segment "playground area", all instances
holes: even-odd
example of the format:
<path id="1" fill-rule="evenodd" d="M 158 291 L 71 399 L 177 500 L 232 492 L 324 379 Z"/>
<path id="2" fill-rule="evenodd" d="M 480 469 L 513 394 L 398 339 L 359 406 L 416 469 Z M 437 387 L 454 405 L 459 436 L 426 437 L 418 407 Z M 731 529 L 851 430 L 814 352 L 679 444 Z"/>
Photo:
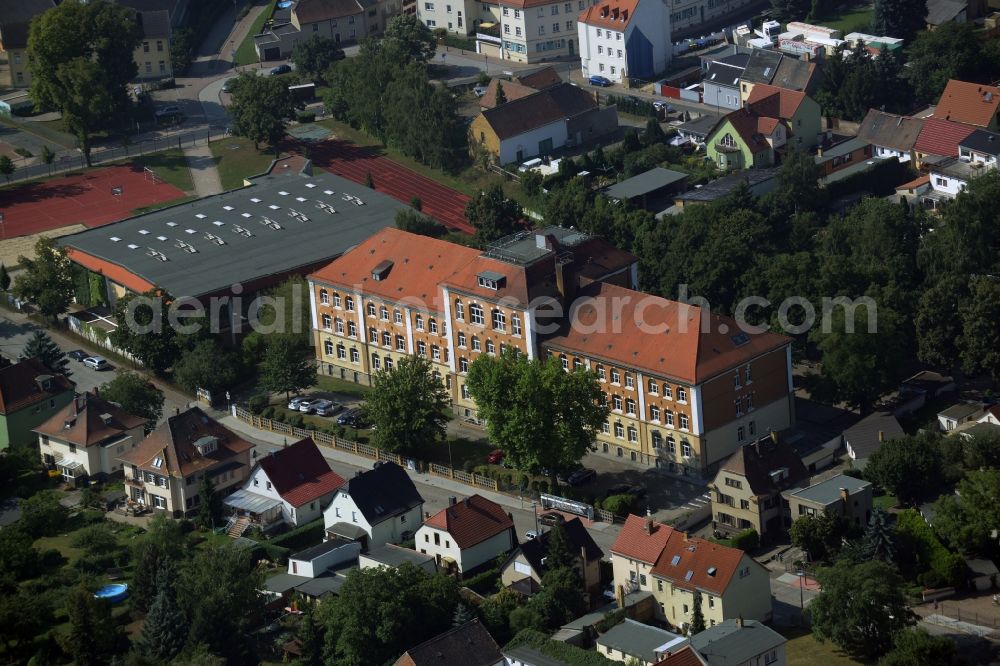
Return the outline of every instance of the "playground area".
<path id="1" fill-rule="evenodd" d="M 185 196 L 182 190 L 166 182 L 152 169 L 133 164 L 92 170 L 84 173 L 61 175 L 46 180 L 0 189 L 0 233 L 4 240 L 35 234 L 72 225 L 99 226 L 132 216 L 135 209 L 170 201 Z"/>

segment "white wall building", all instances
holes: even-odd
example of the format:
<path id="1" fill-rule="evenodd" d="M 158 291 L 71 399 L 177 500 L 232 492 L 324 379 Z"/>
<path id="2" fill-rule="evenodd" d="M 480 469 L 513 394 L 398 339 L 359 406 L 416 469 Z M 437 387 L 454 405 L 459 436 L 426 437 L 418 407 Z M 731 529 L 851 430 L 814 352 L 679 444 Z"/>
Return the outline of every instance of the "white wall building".
<path id="1" fill-rule="evenodd" d="M 358 560 L 361 548 L 356 541 L 335 538 L 289 556 L 287 574 L 314 578 L 323 574 L 335 566 Z"/>
<path id="2" fill-rule="evenodd" d="M 426 520 L 416 533 L 416 548 L 422 553 L 433 556 L 439 566 L 445 569 L 454 569 L 463 574 L 494 560 L 500 555 L 510 552 L 518 544 L 512 519 L 501 506 L 478 495 L 474 495 L 459 502 L 453 502 L 446 508 Z"/>
<path id="3" fill-rule="evenodd" d="M 412 481 L 402 468 L 392 463 L 385 463 L 373 469 L 359 474 L 342 486 L 324 512 L 324 523 L 328 537 L 336 536 L 359 541 L 363 550 L 389 543 L 398 543 L 414 532 L 419 527 L 422 518 L 423 502 Z"/>
<path id="4" fill-rule="evenodd" d="M 662 0 L 606 0 L 589 8 L 580 15 L 578 27 L 582 73 L 585 77 L 599 75 L 616 82 L 623 82 L 627 77 L 650 80 L 667 69 L 672 53 L 670 16 L 667 6 Z"/>

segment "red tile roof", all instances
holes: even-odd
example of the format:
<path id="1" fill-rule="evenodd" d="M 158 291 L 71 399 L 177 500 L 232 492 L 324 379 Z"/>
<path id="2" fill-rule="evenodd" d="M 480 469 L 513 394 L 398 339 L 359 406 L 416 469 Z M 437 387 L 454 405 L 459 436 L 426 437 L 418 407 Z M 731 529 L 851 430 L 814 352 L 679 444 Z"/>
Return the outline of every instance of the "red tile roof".
<path id="1" fill-rule="evenodd" d="M 0 369 L 0 414 L 11 414 L 26 407 L 72 390 L 75 384 L 63 375 L 52 373 L 38 358 L 30 358 Z M 49 379 L 49 388 L 44 388 L 40 382 L 43 377 Z"/>
<path id="2" fill-rule="evenodd" d="M 775 117 L 787 120 L 791 119 L 807 96 L 804 92 L 790 90 L 765 84 L 755 84 L 745 104 L 762 116 Z"/>
<path id="3" fill-rule="evenodd" d="M 466 549 L 514 527 L 512 519 L 501 506 L 477 494 L 469 497 L 440 511 L 426 520 L 425 525 L 448 532 L 461 549 Z"/>
<path id="4" fill-rule="evenodd" d="M 975 131 L 975 127 L 934 117 L 924 119 L 923 126 L 913 147 L 918 153 L 949 157 L 958 157 L 959 153 L 958 144 Z"/>
<path id="5" fill-rule="evenodd" d="M 697 384 L 757 356 L 789 345 L 792 339 L 775 333 L 743 333 L 733 319 L 688 305 L 606 283 L 593 283 L 579 290 L 579 296 L 572 306 L 570 319 L 578 325 L 563 325 L 557 333 L 542 341 L 543 345 L 639 369 L 684 383 Z"/>
<path id="6" fill-rule="evenodd" d="M 100 274 L 136 293 L 142 294 L 155 289 L 155 285 L 119 265 L 71 247 L 64 246 L 68 258 L 93 272 Z"/>
<path id="7" fill-rule="evenodd" d="M 292 506 L 298 507 L 333 492 L 343 485 L 344 479 L 330 469 L 329 465 L 317 446 L 311 438 L 305 438 L 289 446 L 272 452 L 260 459 L 258 464 L 265 473 L 279 495 Z"/>
<path id="8" fill-rule="evenodd" d="M 1000 88 L 993 86 L 972 83 L 956 80 L 950 80 L 944 90 L 934 111 L 933 117 L 982 127 L 989 127 L 996 117 L 1000 108 Z"/>
<path id="9" fill-rule="evenodd" d="M 579 16 L 578 21 L 592 26 L 608 28 L 615 31 L 624 32 L 634 14 L 638 4 L 638 0 L 609 0 L 592 6 L 583 11 Z"/>
<path id="10" fill-rule="evenodd" d="M 903 184 L 896 186 L 895 189 L 898 192 L 902 190 L 915 190 L 930 183 L 930 175 L 925 174 Z"/>
<path id="11" fill-rule="evenodd" d="M 34 430 L 39 433 L 84 447 L 88 447 L 105 441 L 145 424 L 147 419 L 130 414 L 116 405 L 102 399 L 93 393 L 88 392 L 83 395 L 77 396 L 62 410 Z"/>
<path id="12" fill-rule="evenodd" d="M 696 650 L 689 645 L 686 645 L 678 651 L 668 655 L 662 660 L 653 665 L 655 666 L 705 666 L 709 663 L 698 654 Z"/>
<path id="13" fill-rule="evenodd" d="M 496 79 L 492 79 L 489 84 L 485 93 L 479 101 L 480 109 L 490 109 L 496 106 L 497 87 L 501 85 L 504 92 L 505 99 L 509 102 L 534 94 L 537 90 L 529 86 L 512 81 Z"/>
<path id="14" fill-rule="evenodd" d="M 666 544 L 669 537 L 674 531 L 672 527 L 651 520 L 651 533 L 647 534 L 646 527 L 648 519 L 635 515 L 629 515 L 610 550 L 614 553 L 632 559 L 652 564 L 656 561 Z"/>
<path id="15" fill-rule="evenodd" d="M 673 531 L 651 572 L 656 576 L 668 580 L 675 586 L 690 590 L 698 589 L 718 595 L 722 595 L 736 572 L 744 555 L 744 551 L 715 543 L 696 537 L 690 537 L 681 531 Z"/>
<path id="16" fill-rule="evenodd" d="M 323 283 L 359 290 L 365 293 L 396 301 L 409 297 L 434 312 L 442 312 L 438 283 L 442 277 L 452 274 L 459 268 L 475 260 L 480 251 L 471 248 L 387 227 L 377 233 L 326 266 L 313 273 L 309 278 Z M 393 262 L 388 274 L 379 280 L 373 280 L 372 271 L 379 263 L 388 260 Z"/>

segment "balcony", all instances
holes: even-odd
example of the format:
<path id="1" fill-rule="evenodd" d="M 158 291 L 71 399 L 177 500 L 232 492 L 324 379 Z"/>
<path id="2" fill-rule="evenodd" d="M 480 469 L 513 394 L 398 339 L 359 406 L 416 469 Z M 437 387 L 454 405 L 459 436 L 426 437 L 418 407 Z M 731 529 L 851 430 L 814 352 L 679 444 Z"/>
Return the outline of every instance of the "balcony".
<path id="1" fill-rule="evenodd" d="M 141 478 L 127 478 L 124 482 L 126 486 L 129 486 L 141 489 L 144 489 L 145 483 Z"/>
<path id="2" fill-rule="evenodd" d="M 736 145 L 728 145 L 721 143 L 716 143 L 715 148 L 718 152 L 725 153 L 740 153 L 740 147 Z"/>
<path id="3" fill-rule="evenodd" d="M 481 23 L 476 30 L 476 37 L 477 41 L 482 41 L 498 45 L 502 45 L 501 31 L 499 23 Z"/>

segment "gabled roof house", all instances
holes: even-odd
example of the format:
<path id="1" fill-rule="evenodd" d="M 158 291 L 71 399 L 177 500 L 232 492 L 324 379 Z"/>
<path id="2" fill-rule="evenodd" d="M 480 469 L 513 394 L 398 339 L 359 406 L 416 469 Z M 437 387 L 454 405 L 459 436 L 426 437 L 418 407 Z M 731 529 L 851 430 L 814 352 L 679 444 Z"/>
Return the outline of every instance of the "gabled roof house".
<path id="1" fill-rule="evenodd" d="M 388 543 L 398 543 L 409 537 L 419 527 L 423 513 L 423 500 L 406 471 L 394 463 L 383 463 L 373 469 L 359 473 L 342 485 L 324 511 L 324 523 L 328 537 L 336 536 L 359 541 L 363 551 Z"/>
<path id="2" fill-rule="evenodd" d="M 525 579 L 530 579 L 539 585 L 546 570 L 546 563 L 551 531 L 547 531 L 535 538 L 522 543 L 509 557 L 501 569 L 501 580 L 506 587 Z M 600 586 L 600 571 L 599 565 L 603 552 L 593 539 L 579 518 L 573 518 L 562 525 L 571 546 L 579 553 L 578 564 L 584 589 L 592 594 L 598 593 Z"/>
<path id="3" fill-rule="evenodd" d="M 423 525 L 416 531 L 416 549 L 422 553 L 434 556 L 438 565 L 465 575 L 507 553 L 518 545 L 512 518 L 500 505 L 476 494 L 459 501 L 450 502 L 449 506 L 425 520 Z"/>
<path id="4" fill-rule="evenodd" d="M 0 452 L 14 445 L 29 445 L 35 438 L 34 429 L 57 413 L 73 399 L 75 384 L 64 375 L 52 373 L 38 358 L 31 358 L 0 368 Z"/>
<path id="5" fill-rule="evenodd" d="M 1000 127 L 1000 87 L 968 82 L 952 79 L 947 84 L 935 108 L 933 117 L 991 130 L 996 132 Z"/>

